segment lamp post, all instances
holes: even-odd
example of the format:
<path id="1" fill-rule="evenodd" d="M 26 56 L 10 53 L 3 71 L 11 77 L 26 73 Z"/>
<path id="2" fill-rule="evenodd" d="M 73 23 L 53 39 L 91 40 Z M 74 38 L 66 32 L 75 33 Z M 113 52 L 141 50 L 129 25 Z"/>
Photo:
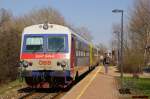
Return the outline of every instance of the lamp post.
<path id="1" fill-rule="evenodd" d="M 122 85 L 123 83 L 123 15 L 124 11 L 119 9 L 115 9 L 111 11 L 114 13 L 121 13 L 121 36 L 120 34 L 121 38 L 121 40 L 120 49 L 121 47 L 120 52 L 120 64 L 121 76 L 120 74 L 121 78 Z"/>

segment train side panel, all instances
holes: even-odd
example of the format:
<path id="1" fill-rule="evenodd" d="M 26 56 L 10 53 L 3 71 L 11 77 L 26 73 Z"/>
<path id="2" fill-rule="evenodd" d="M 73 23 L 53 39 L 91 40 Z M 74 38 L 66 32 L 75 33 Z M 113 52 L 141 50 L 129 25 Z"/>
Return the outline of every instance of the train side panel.
<path id="1" fill-rule="evenodd" d="M 88 43 L 87 43 L 81 39 L 74 35 L 72 35 L 72 40 L 73 38 L 72 42 L 71 46 L 72 45 L 74 50 L 71 51 L 74 51 L 74 80 L 76 76 L 80 76 L 81 75 L 89 70 L 90 63 L 89 60 L 90 62 L 89 53 L 90 55 L 89 48 L 90 48 Z"/>

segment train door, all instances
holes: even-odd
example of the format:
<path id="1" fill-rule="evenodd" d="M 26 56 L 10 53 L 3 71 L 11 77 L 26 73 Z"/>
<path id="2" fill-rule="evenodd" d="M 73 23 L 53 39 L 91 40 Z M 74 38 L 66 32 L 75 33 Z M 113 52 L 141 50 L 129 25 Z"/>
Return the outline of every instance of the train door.
<path id="1" fill-rule="evenodd" d="M 90 45 L 90 66 L 94 65 L 93 64 L 93 47 L 91 43 Z"/>
<path id="2" fill-rule="evenodd" d="M 74 79 L 75 73 L 75 69 L 74 71 L 75 67 L 75 39 L 72 35 L 71 40 L 71 66 L 70 67 L 71 71 L 71 75 Z"/>

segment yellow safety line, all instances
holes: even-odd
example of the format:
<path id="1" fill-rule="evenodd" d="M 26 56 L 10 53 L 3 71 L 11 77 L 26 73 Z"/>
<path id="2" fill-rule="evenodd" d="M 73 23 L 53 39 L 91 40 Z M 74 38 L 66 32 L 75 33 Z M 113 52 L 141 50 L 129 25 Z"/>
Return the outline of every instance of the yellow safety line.
<path id="1" fill-rule="evenodd" d="M 92 82 L 97 75 L 99 71 L 100 73 L 100 71 L 102 67 L 102 65 L 98 70 L 90 80 L 88 83 L 81 92 L 77 97 L 76 99 L 80 99 L 80 98 L 86 90 L 88 87 Z"/>

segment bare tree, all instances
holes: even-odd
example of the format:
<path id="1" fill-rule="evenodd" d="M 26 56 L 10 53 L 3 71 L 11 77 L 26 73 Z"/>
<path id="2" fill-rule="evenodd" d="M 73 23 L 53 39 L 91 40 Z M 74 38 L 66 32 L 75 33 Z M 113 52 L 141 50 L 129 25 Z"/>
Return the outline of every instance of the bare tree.
<path id="1" fill-rule="evenodd" d="M 92 37 L 91 33 L 87 27 L 82 27 L 84 26 L 77 28 L 75 28 L 75 30 L 76 32 L 85 38 L 89 41 L 92 41 L 93 39 L 93 35 Z"/>
<path id="2" fill-rule="evenodd" d="M 29 14 L 24 15 L 21 20 L 23 20 L 25 24 L 38 24 L 46 22 L 48 22 L 52 24 L 54 24 L 65 25 L 66 23 L 62 15 L 56 10 L 50 7 L 46 7 L 48 8 L 37 9 L 39 10 L 35 9 L 37 10 L 31 10 L 33 11 L 29 12 Z"/>
<path id="3" fill-rule="evenodd" d="M 126 32 L 127 35 L 125 36 L 128 38 L 124 39 L 124 71 L 130 72 L 134 72 L 139 71 L 139 68 L 144 65 L 145 53 L 146 52 L 145 49 L 150 42 L 149 40 L 150 36 L 150 4 L 150 0 L 135 0 L 134 5 L 130 13 L 129 21 L 128 25 L 127 25 L 124 33 Z"/>
<path id="4" fill-rule="evenodd" d="M 100 42 L 97 46 L 100 52 L 100 55 L 104 55 L 106 53 L 108 49 L 107 48 L 104 44 L 101 43 Z"/>
<path id="5" fill-rule="evenodd" d="M 120 30 L 120 24 L 113 24 L 113 29 L 112 27 L 113 32 L 112 30 L 113 34 L 112 44 L 112 48 L 119 49 L 120 47 L 121 40 L 120 39 L 120 32 L 121 28 Z"/>
<path id="6" fill-rule="evenodd" d="M 0 73 L 0 82 L 4 82 L 10 78 L 11 79 L 13 79 L 15 75 L 13 74 L 17 73 L 14 71 L 16 70 L 15 67 L 12 66 L 17 63 L 13 60 L 15 59 L 14 55 L 16 50 L 15 51 L 16 45 L 15 47 L 13 46 L 15 43 L 13 45 L 13 43 L 16 38 L 12 38 L 15 36 L 12 34 L 11 35 L 12 30 L 11 32 L 12 24 L 12 14 L 8 11 L 5 9 L 0 9 L 0 26 L 1 24 L 0 29 L 0 46 L 1 44 L 0 51 L 0 62 L 1 60 L 0 65 L 1 66 Z M 11 74 L 11 78 L 10 76 Z"/>
<path id="7" fill-rule="evenodd" d="M 145 51 L 146 46 L 150 43 L 148 40 L 150 36 L 150 31 L 149 33 L 150 29 L 150 1 L 148 0 L 139 0 L 135 1 L 134 9 L 133 9 L 130 20 L 129 25 L 129 29 L 131 32 L 130 37 L 131 43 L 133 48 L 136 49 L 136 52 L 138 49 L 140 53 L 137 53 L 140 54 L 141 52 L 141 56 L 143 56 L 143 58 L 144 58 L 146 54 L 146 49 Z"/>

